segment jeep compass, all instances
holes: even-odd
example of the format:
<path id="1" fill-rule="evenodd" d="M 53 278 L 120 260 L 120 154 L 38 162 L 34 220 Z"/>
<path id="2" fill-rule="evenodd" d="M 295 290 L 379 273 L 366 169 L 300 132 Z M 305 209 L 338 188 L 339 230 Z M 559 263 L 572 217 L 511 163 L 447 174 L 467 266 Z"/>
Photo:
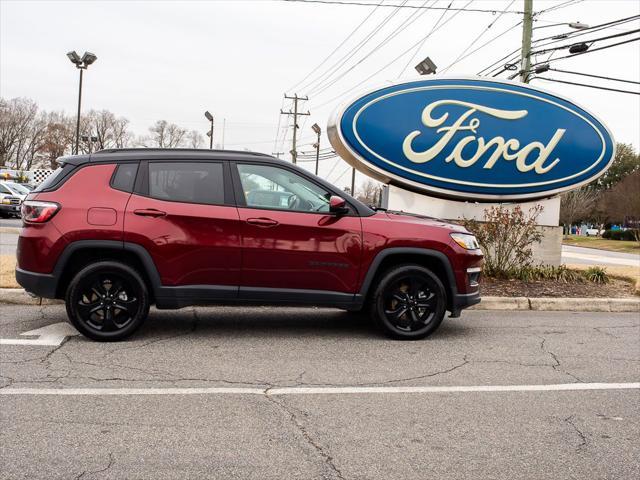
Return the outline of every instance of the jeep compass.
<path id="1" fill-rule="evenodd" d="M 461 310 L 480 301 L 478 285 L 483 257 L 475 237 L 462 227 L 431 218 L 370 208 L 302 168 L 266 155 L 248 152 L 175 149 L 121 149 L 59 158 L 60 168 L 27 197 L 22 206 L 23 228 L 18 241 L 16 279 L 27 291 L 41 297 L 64 299 L 69 320 L 83 335 L 98 341 L 116 341 L 131 335 L 147 318 L 151 304 L 160 309 L 175 309 L 192 305 L 238 304 L 305 305 L 337 308 L 353 311 L 366 310 L 378 326 L 394 339 L 419 339 L 436 331 L 447 311 L 457 317 Z"/>

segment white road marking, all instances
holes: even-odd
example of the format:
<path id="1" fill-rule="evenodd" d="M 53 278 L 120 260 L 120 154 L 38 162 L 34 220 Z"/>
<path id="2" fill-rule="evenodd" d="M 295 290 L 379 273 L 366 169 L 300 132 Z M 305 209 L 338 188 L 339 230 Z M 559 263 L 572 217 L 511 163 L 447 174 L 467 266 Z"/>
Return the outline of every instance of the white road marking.
<path id="1" fill-rule="evenodd" d="M 25 332 L 20 334 L 22 336 L 37 336 L 37 339 L 0 339 L 0 345 L 13 345 L 58 346 L 62 344 L 66 337 L 80 335 L 78 331 L 73 328 L 68 322 L 60 322 L 37 329 Z"/>
<path id="2" fill-rule="evenodd" d="M 104 395 L 220 395 L 229 394 L 274 395 L 345 394 L 387 394 L 410 393 L 458 393 L 481 392 L 530 392 L 553 391 L 621 390 L 640 389 L 640 382 L 630 382 L 626 383 L 580 383 L 537 385 L 489 385 L 467 386 L 430 386 L 344 387 L 290 387 L 256 388 L 215 387 L 207 388 L 190 387 L 184 388 L 8 388 L 0 389 L 0 395 L 91 395 L 95 396 Z"/>

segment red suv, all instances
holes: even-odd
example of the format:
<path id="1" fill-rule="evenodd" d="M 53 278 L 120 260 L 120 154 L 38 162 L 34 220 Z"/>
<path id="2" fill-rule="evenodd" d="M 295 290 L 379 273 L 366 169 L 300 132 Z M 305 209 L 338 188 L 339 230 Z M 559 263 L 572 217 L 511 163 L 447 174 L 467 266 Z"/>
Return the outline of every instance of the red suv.
<path id="1" fill-rule="evenodd" d="M 395 339 L 421 339 L 436 330 L 447 310 L 457 317 L 462 309 L 480 301 L 478 285 L 483 257 L 475 237 L 460 226 L 430 218 L 370 208 L 301 168 L 263 154 L 231 151 L 164 149 L 103 150 L 92 155 L 61 157 L 61 167 L 26 198 L 21 209 L 24 227 L 18 241 L 16 279 L 27 291 L 43 297 L 65 299 L 68 316 L 72 324 L 87 337 L 102 341 L 123 340 L 144 322 L 153 303 L 158 309 L 174 309 L 192 305 L 225 304 L 313 305 L 359 311 L 366 307 L 377 324 Z"/>

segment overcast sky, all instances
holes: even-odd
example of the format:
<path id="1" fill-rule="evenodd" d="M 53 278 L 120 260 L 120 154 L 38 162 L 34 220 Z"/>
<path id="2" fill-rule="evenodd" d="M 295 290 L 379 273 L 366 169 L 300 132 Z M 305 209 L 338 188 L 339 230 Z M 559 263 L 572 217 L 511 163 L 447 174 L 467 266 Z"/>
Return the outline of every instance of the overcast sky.
<path id="1" fill-rule="evenodd" d="M 400 9 L 376 7 L 380 0 L 371 1 L 371 6 L 311 4 L 264 0 L 198 1 L 0 1 L 0 95 L 5 98 L 30 97 L 46 110 L 76 111 L 78 73 L 64 54 L 71 50 L 94 52 L 99 58 L 85 75 L 83 109 L 107 109 L 130 120 L 133 132 L 143 134 L 159 118 L 205 133 L 209 127 L 202 113 L 208 108 L 216 118 L 215 142 L 221 143 L 222 119 L 226 118 L 225 147 L 273 153 L 277 126 L 284 93 L 309 94 L 310 101 L 300 107 L 312 113 L 301 122 L 302 145 L 312 143 L 314 135 L 310 127 L 315 121 L 323 127 L 322 147 L 330 146 L 324 132 L 328 115 L 346 91 L 348 96 L 384 81 L 415 77 L 414 64 L 429 54 L 442 72 L 483 32 L 467 53 L 511 28 L 506 34 L 455 64 L 445 73 L 472 75 L 519 47 L 521 36 L 519 13 L 447 12 L 434 33 L 419 47 L 409 49 L 430 31 L 443 14 L 441 10 Z M 640 146 L 640 96 L 534 80 L 532 84 L 564 95 L 598 115 L 610 128 L 616 140 Z M 640 14 L 640 0 L 583 0 L 561 6 L 566 0 L 550 1 L 534 0 L 534 11 L 561 7 L 537 16 L 536 27 L 576 21 L 592 25 Z M 639 81 L 640 77 L 640 41 L 554 63 L 556 68 Z M 341 58 L 366 38 L 379 24 L 384 24 L 351 58 L 347 57 L 336 74 L 351 70 L 322 91 L 318 83 L 305 85 L 334 65 L 340 66 Z M 524 1 L 454 0 L 452 7 L 522 11 Z M 348 165 L 327 159 L 319 172 L 341 186 L 349 184 Z M 638 86 L 552 72 L 545 75 L 555 78 L 638 91 Z M 292 89 L 361 24 L 360 28 L 328 61 L 296 89 Z M 582 37 L 593 38 L 640 28 L 637 21 Z M 406 5 L 447 7 L 452 0 L 409 0 Z M 536 29 L 534 39 L 569 30 L 564 26 Z M 289 152 L 290 133 L 284 144 L 282 132 L 274 149 Z M 396 61 L 366 81 L 369 76 L 398 57 Z M 402 4 L 403 0 L 386 0 L 386 4 Z M 400 32 L 380 47 L 389 35 Z M 400 74 L 415 53 L 415 60 Z"/>

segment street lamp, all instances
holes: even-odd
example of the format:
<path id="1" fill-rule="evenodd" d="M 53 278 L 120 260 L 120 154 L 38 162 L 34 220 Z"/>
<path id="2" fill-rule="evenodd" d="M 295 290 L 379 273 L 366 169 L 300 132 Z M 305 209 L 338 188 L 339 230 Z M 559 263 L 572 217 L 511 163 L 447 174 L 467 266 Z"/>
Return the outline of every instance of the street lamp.
<path id="1" fill-rule="evenodd" d="M 316 149 L 316 156 L 315 175 L 318 175 L 319 161 L 320 137 L 321 139 L 321 130 L 320 126 L 316 123 L 314 123 L 311 128 L 317 135 L 317 142 L 313 145 Z"/>
<path id="2" fill-rule="evenodd" d="M 210 138 L 210 149 L 213 149 L 213 138 L 214 122 L 214 118 L 212 114 L 208 111 L 205 111 L 204 116 L 209 120 L 211 124 L 209 132 L 207 132 L 207 136 L 211 137 Z"/>
<path id="3" fill-rule="evenodd" d="M 429 57 L 427 57 L 421 62 L 415 66 L 415 68 L 421 76 L 422 75 L 435 74 L 437 67 Z"/>
<path id="4" fill-rule="evenodd" d="M 83 72 L 88 66 L 92 64 L 97 60 L 97 55 L 86 51 L 81 58 L 75 51 L 67 52 L 67 56 L 72 63 L 80 70 L 78 105 L 77 115 L 75 147 L 75 154 L 78 155 L 79 143 L 79 136 L 80 122 L 81 106 L 82 90 Z"/>
<path id="5" fill-rule="evenodd" d="M 97 136 L 93 136 L 83 135 L 81 138 L 83 142 L 88 142 L 89 144 L 89 153 L 93 153 L 93 144 L 94 142 L 98 142 L 98 138 Z"/>

